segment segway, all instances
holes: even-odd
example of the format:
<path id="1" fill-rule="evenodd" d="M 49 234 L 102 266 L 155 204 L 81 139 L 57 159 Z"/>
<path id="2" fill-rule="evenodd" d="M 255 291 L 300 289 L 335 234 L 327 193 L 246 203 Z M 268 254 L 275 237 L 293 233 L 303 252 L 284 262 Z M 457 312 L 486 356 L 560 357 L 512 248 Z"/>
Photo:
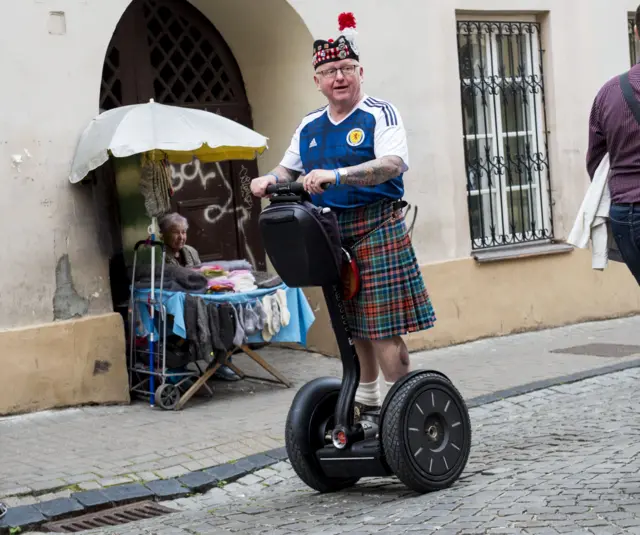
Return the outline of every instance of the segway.
<path id="1" fill-rule="evenodd" d="M 360 374 L 360 366 L 345 312 L 341 271 L 344 259 L 335 213 L 329 209 L 315 206 L 301 184 L 296 182 L 268 186 L 270 204 L 260 213 L 259 224 L 265 250 L 277 273 L 288 287 L 321 287 L 339 348 L 344 378 L 326 377 L 315 379 L 302 386 L 295 396 L 287 417 L 285 438 L 288 457 L 296 473 L 305 484 L 319 492 L 338 491 L 354 485 L 360 478 L 395 476 L 408 487 L 421 493 L 447 488 L 459 478 L 467 463 L 471 441 L 470 419 L 464 399 L 448 378 L 440 372 L 428 370 L 414 371 L 396 382 L 386 396 L 380 411 L 362 414 L 360 422 L 354 423 L 354 402 Z"/>

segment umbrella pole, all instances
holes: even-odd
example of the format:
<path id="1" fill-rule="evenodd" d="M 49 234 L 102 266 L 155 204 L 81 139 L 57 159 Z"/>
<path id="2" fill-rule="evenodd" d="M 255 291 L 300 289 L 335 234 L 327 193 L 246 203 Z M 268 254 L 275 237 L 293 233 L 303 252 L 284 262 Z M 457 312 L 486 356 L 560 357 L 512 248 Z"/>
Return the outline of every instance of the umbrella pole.
<path id="1" fill-rule="evenodd" d="M 154 322 L 155 312 L 155 246 L 153 243 L 156 238 L 156 227 L 157 219 L 153 216 L 150 229 L 151 241 L 151 283 L 150 300 L 151 298 L 150 323 L 149 353 L 150 403 L 151 408 L 155 406 L 155 365 L 154 353 L 155 347 L 155 326 Z"/>

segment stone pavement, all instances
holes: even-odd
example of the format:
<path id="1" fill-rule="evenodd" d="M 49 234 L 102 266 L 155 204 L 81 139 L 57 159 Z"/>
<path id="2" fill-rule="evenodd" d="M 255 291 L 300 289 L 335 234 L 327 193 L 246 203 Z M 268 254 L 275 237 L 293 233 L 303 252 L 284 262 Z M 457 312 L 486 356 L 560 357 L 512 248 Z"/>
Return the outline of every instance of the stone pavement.
<path id="1" fill-rule="evenodd" d="M 131 482 L 173 477 L 283 445 L 284 422 L 291 401 L 298 388 L 308 380 L 321 375 L 340 375 L 341 369 L 339 360 L 299 351 L 270 348 L 263 350 L 265 357 L 287 375 L 295 385 L 289 389 L 263 382 L 211 383 L 215 389 L 214 399 L 194 399 L 180 412 L 153 411 L 143 402 L 114 407 L 89 407 L 0 418 L 0 499 L 12 507 L 67 496 L 80 489 L 91 489 Z M 412 361 L 415 368 L 435 368 L 449 375 L 467 400 L 539 381 L 545 381 L 580 372 L 597 373 L 600 368 L 612 365 L 631 366 L 640 364 L 640 339 L 640 316 L 478 341 L 468 344 L 413 354 Z M 247 357 L 238 356 L 233 359 L 240 367 L 256 374 L 260 373 Z M 572 353 L 560 353 L 551 351 L 594 343 L 619 345 L 579 349 Z M 604 356 L 588 355 L 594 348 Z"/>
<path id="2" fill-rule="evenodd" d="M 293 534 L 419 533 L 444 535 L 593 533 L 598 535 L 640 533 L 640 400 L 637 395 L 640 369 L 636 368 L 561 385 L 470 409 L 473 428 L 473 442 L 470 459 L 462 478 L 449 489 L 421 496 L 408 490 L 394 478 L 364 480 L 353 488 L 339 493 L 321 495 L 305 487 L 295 476 L 288 463 L 281 463 L 194 498 L 185 498 L 163 504 L 179 512 L 153 519 L 84 533 L 110 535 L 166 535 L 247 533 L 280 535 Z"/>

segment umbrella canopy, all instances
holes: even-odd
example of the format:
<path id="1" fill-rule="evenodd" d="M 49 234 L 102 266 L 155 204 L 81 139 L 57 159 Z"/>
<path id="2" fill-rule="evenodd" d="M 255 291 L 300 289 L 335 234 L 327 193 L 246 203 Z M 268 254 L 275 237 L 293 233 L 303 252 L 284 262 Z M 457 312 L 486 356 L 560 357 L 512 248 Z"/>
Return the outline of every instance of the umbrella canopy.
<path id="1" fill-rule="evenodd" d="M 143 153 L 159 159 L 165 158 L 176 163 L 188 163 L 195 157 L 204 162 L 213 162 L 227 160 L 251 160 L 267 149 L 267 138 L 233 121 L 211 112 L 165 105 L 151 101 L 147 103 L 119 107 L 100 114 L 87 126 L 79 141 L 69 177 L 72 183 L 78 183 L 92 171 L 107 161 L 110 153 L 115 157 L 125 157 Z"/>

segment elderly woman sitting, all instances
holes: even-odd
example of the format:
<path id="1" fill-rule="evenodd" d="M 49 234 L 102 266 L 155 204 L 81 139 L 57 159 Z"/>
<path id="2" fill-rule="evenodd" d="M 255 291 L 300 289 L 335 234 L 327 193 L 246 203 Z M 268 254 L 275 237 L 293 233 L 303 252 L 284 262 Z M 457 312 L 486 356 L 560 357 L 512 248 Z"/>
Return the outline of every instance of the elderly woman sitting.
<path id="1" fill-rule="evenodd" d="M 187 219 L 175 212 L 164 215 L 159 222 L 160 231 L 166 246 L 165 263 L 168 265 L 187 267 L 199 267 L 202 263 L 196 249 L 186 244 L 188 225 Z M 234 381 L 239 379 L 238 375 L 231 369 L 227 366 L 223 365 L 216 372 L 214 377 L 220 379 Z"/>
<path id="2" fill-rule="evenodd" d="M 160 231 L 167 249 L 165 259 L 166 265 L 175 265 L 185 267 L 196 267 L 202 264 L 196 249 L 186 244 L 188 225 L 187 219 L 175 212 L 164 215 L 159 222 Z"/>

